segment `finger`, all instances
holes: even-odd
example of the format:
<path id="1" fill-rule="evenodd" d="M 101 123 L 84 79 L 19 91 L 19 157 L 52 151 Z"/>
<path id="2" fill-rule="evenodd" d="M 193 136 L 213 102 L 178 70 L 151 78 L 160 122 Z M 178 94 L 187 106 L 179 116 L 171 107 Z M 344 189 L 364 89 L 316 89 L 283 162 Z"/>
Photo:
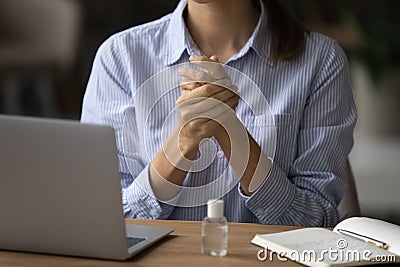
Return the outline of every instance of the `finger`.
<path id="1" fill-rule="evenodd" d="M 229 78 L 226 73 L 223 67 L 223 64 L 220 63 L 217 56 L 215 55 L 214 55 L 209 58 L 205 56 L 196 56 L 194 55 L 189 58 L 190 62 L 195 64 L 203 68 L 207 69 L 210 73 L 212 75 L 217 79 L 222 79 Z"/>
<path id="2" fill-rule="evenodd" d="M 240 98 L 236 95 L 234 95 L 223 101 L 219 101 L 219 108 L 224 110 L 224 109 L 228 108 L 235 109 L 238 103 L 239 99 Z"/>
<path id="3" fill-rule="evenodd" d="M 221 92 L 226 91 L 223 87 L 211 84 L 206 84 L 204 85 L 196 88 L 192 90 L 186 90 L 182 92 L 186 92 L 180 96 L 177 100 L 176 103 L 177 105 L 182 104 L 189 101 L 192 104 L 202 101 L 204 99 L 212 97 L 212 96 Z M 205 109 L 200 109 L 203 110 Z"/>
<path id="4" fill-rule="evenodd" d="M 191 79 L 192 81 L 199 82 L 204 82 L 206 83 L 215 81 L 214 77 L 213 77 L 209 74 L 203 71 L 196 70 L 191 68 L 183 67 L 178 69 L 178 75 L 185 78 Z"/>
<path id="5" fill-rule="evenodd" d="M 182 85 L 181 84 L 181 89 L 185 91 L 192 91 L 196 89 L 201 86 L 199 83 L 190 83 Z"/>
<path id="6" fill-rule="evenodd" d="M 206 84 L 204 85 L 199 87 L 193 90 L 189 93 L 189 97 L 193 98 L 204 97 L 210 97 L 223 91 L 226 90 L 226 89 L 220 86 L 212 84 Z"/>
<path id="7" fill-rule="evenodd" d="M 200 97 L 192 97 L 190 93 L 192 91 L 188 90 L 182 90 L 182 94 L 180 95 L 176 101 L 176 106 L 178 106 L 182 105 L 186 102 L 190 101 L 191 104 L 193 104 L 201 101 L 203 99 Z"/>
<path id="8" fill-rule="evenodd" d="M 192 90 L 205 84 L 207 83 L 193 81 L 193 80 L 189 78 L 183 77 L 180 83 L 180 85 L 182 88 L 183 89 Z M 221 80 L 217 80 L 210 83 L 213 84 L 218 85 L 235 92 L 237 92 L 237 87 L 232 85 L 232 81 L 229 79 L 223 79 Z"/>
<path id="9" fill-rule="evenodd" d="M 232 91 L 235 91 L 232 88 L 233 85 L 231 80 L 229 79 L 219 79 L 221 80 L 217 80 L 211 84 L 215 84 L 223 87 Z"/>
<path id="10" fill-rule="evenodd" d="M 188 84 L 194 83 L 194 81 L 188 78 L 184 77 L 181 79 L 180 86 L 182 86 Z"/>
<path id="11" fill-rule="evenodd" d="M 200 60 L 200 57 L 197 57 L 197 56 L 190 62 L 198 66 L 207 70 L 211 76 L 215 78 L 216 79 L 230 79 L 230 78 L 226 73 L 223 67 L 223 65 L 217 62 L 210 60 L 212 59 L 205 58 L 205 60 Z"/>
<path id="12" fill-rule="evenodd" d="M 238 95 L 234 94 L 236 95 L 234 95 L 230 98 L 224 102 L 226 104 L 232 108 L 234 110 L 235 110 L 237 106 L 240 99 Z"/>
<path id="13" fill-rule="evenodd" d="M 196 114 L 196 115 L 218 121 L 219 118 L 225 113 L 234 113 L 234 109 L 233 111 L 231 105 L 234 105 L 235 99 L 231 99 L 226 102 L 219 102 L 219 104 L 214 106 L 211 108 L 201 113 Z"/>
<path id="14" fill-rule="evenodd" d="M 231 106 L 233 110 L 237 111 L 236 110 L 236 109 L 239 103 L 239 100 Z"/>
<path id="15" fill-rule="evenodd" d="M 176 102 L 176 105 L 184 109 L 191 109 L 183 112 L 187 113 L 200 114 L 216 107 L 216 106 L 220 106 L 221 109 L 224 106 L 228 106 L 235 110 L 239 100 L 239 96 L 230 91 L 226 91 L 221 92 L 210 97 L 194 97 L 189 95 L 189 93 L 183 94 L 180 96 Z"/>
<path id="16" fill-rule="evenodd" d="M 238 93 L 238 87 L 234 85 L 232 85 L 229 89 L 234 92 L 237 93 Z"/>
<path id="17" fill-rule="evenodd" d="M 183 78 L 180 83 L 180 86 L 182 90 L 186 90 L 191 91 L 201 86 L 201 84 L 193 81 L 191 79 L 187 78 Z"/>
<path id="18" fill-rule="evenodd" d="M 233 91 L 229 90 L 224 90 L 222 91 L 211 96 L 209 96 L 219 101 L 224 102 L 231 98 L 232 96 L 236 95 Z"/>
<path id="19" fill-rule="evenodd" d="M 210 59 L 219 63 L 220 63 L 218 57 L 215 55 L 214 55 L 210 57 Z"/>
<path id="20" fill-rule="evenodd" d="M 191 62 L 196 61 L 213 61 L 212 59 L 207 57 L 208 56 L 197 55 L 193 55 L 189 57 L 189 61 Z"/>
<path id="21" fill-rule="evenodd" d="M 237 93 L 237 90 L 227 90 L 223 87 L 213 84 L 206 84 L 201 86 L 197 87 L 192 90 L 189 90 L 193 88 L 190 88 L 187 90 L 182 91 L 186 94 L 182 94 L 178 99 L 176 103 L 177 105 L 189 100 L 190 99 L 198 99 L 191 102 L 199 102 L 199 98 L 208 97 L 212 97 L 216 99 L 222 101 L 226 101 L 224 100 L 228 99 Z M 235 89 L 234 85 L 233 88 Z"/>

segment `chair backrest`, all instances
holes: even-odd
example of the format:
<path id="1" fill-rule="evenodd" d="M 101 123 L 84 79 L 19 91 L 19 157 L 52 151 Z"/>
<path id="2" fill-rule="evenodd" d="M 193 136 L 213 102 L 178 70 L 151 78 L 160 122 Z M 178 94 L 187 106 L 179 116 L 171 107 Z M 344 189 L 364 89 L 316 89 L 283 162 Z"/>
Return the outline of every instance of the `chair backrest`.
<path id="1" fill-rule="evenodd" d="M 356 216 L 360 216 L 360 209 L 359 205 L 354 176 L 349 161 L 347 161 L 346 172 L 346 177 L 348 184 L 348 188 L 339 204 L 338 208 L 340 219 L 341 220 L 351 217 Z"/>
<path id="2" fill-rule="evenodd" d="M 24 48 L 34 52 L 37 48 L 41 51 L 46 51 L 46 58 L 50 58 L 55 63 L 59 65 L 70 64 L 75 56 L 77 43 L 78 43 L 81 21 L 81 10 L 79 0 L 0 0 L 0 20 L 1 30 L 7 43 L 11 43 L 15 45 L 21 44 Z"/>

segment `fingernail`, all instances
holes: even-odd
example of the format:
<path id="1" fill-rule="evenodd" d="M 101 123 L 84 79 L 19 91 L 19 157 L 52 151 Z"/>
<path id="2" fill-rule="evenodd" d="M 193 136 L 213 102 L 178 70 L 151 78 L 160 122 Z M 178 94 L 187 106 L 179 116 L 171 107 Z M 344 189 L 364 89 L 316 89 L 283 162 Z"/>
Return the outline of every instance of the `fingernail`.
<path id="1" fill-rule="evenodd" d="M 189 58 L 189 60 L 193 60 L 194 58 L 194 56 L 192 54 Z"/>

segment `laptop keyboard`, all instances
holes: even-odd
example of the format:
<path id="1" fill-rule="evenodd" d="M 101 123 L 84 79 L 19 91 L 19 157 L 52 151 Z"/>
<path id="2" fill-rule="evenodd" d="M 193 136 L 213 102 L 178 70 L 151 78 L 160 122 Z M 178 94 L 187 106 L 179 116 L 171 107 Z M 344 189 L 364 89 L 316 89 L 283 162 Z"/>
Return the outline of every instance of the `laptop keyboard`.
<path id="1" fill-rule="evenodd" d="M 136 245 L 141 242 L 147 239 L 143 238 L 139 238 L 131 237 L 126 237 L 127 243 L 128 244 L 128 248 L 132 247 L 132 246 Z"/>

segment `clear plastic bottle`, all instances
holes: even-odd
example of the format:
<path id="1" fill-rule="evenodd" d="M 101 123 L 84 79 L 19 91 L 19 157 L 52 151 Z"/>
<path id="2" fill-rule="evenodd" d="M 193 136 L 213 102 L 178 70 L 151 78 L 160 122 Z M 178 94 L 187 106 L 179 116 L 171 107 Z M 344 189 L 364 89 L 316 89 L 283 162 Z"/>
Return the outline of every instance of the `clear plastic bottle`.
<path id="1" fill-rule="evenodd" d="M 224 202 L 221 200 L 209 200 L 207 204 L 208 208 L 207 217 L 205 217 L 202 223 L 202 238 L 201 249 L 203 254 L 213 256 L 224 256 L 227 254 L 228 246 L 228 226 L 227 221 L 223 214 L 224 206 Z"/>

